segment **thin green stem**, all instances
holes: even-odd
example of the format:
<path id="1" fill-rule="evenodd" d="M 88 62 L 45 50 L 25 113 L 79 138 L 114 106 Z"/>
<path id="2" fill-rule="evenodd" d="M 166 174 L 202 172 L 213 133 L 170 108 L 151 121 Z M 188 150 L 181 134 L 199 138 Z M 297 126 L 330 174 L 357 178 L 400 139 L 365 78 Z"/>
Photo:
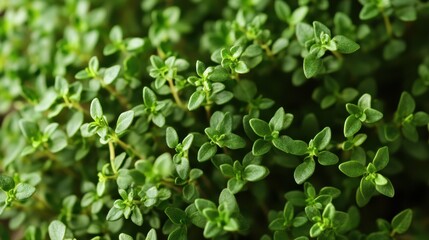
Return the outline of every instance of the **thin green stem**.
<path id="1" fill-rule="evenodd" d="M 174 84 L 172 79 L 167 79 L 171 93 L 172 93 L 173 97 L 174 98 L 177 105 L 181 108 L 186 110 L 186 108 L 182 101 L 181 100 L 178 94 L 178 92 L 176 86 Z"/>
<path id="2" fill-rule="evenodd" d="M 343 55 L 337 51 L 331 51 L 334 56 L 339 60 L 343 60 Z"/>
<path id="3" fill-rule="evenodd" d="M 382 9 L 382 13 L 385 26 L 386 30 L 387 33 L 390 38 L 392 35 L 392 26 L 389 18 Z"/>
<path id="4" fill-rule="evenodd" d="M 130 145 L 126 143 L 119 139 L 120 138 L 115 137 L 114 141 L 120 145 L 125 151 L 130 151 L 133 155 L 138 157 L 138 158 L 143 160 L 146 158 L 142 155 Z"/>
<path id="5" fill-rule="evenodd" d="M 110 162 L 111 167 L 114 174 L 116 175 L 118 171 L 116 168 L 115 163 L 114 165 L 115 153 L 115 149 L 112 141 L 109 141 L 108 144 L 109 148 Z"/>

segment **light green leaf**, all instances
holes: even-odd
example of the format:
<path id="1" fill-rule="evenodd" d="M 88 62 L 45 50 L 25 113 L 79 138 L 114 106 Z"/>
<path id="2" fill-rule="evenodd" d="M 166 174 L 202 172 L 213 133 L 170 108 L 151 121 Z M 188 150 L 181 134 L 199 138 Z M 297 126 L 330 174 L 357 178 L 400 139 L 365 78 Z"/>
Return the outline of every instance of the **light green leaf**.
<path id="1" fill-rule="evenodd" d="M 119 65 L 115 65 L 115 66 L 110 67 L 105 70 L 103 78 L 104 83 L 108 85 L 110 84 L 117 78 L 121 68 Z"/>
<path id="2" fill-rule="evenodd" d="M 392 220 L 391 225 L 393 229 L 393 231 L 399 234 L 402 234 L 406 232 L 409 228 L 411 224 L 413 216 L 413 213 L 411 209 L 405 209 L 396 215 Z"/>
<path id="3" fill-rule="evenodd" d="M 341 53 L 348 54 L 352 53 L 356 51 L 360 48 L 359 44 L 358 44 L 352 40 L 342 35 L 336 35 L 332 40 L 336 43 L 337 47 L 337 51 Z"/>
<path id="4" fill-rule="evenodd" d="M 93 119 L 95 120 L 103 117 L 103 111 L 102 107 L 98 98 L 94 98 L 91 103 L 90 108 L 90 114 L 92 118 Z"/>
<path id="5" fill-rule="evenodd" d="M 249 164 L 251 165 L 246 166 L 243 172 L 243 178 L 246 180 L 251 182 L 258 181 L 264 178 L 269 174 L 269 170 L 266 167 L 257 165 Z"/>
<path id="6" fill-rule="evenodd" d="M 128 129 L 132 122 L 134 118 L 134 111 L 132 110 L 128 110 L 128 111 L 121 113 L 117 121 L 115 131 L 118 134 L 123 133 L 124 131 Z"/>
<path id="7" fill-rule="evenodd" d="M 17 200 L 24 200 L 31 197 L 34 193 L 36 189 L 31 185 L 27 183 L 19 183 L 16 187 L 15 192 L 16 190 L 15 196 Z"/>
<path id="8" fill-rule="evenodd" d="M 147 234 L 147 235 L 145 239 L 146 240 L 157 240 L 157 235 L 155 229 L 152 228 Z"/>
<path id="9" fill-rule="evenodd" d="M 48 228 L 49 236 L 51 240 L 63 240 L 65 235 L 66 229 L 66 228 L 65 224 L 58 220 L 55 220 L 50 223 Z"/>
<path id="10" fill-rule="evenodd" d="M 288 23 L 291 12 L 290 8 L 286 2 L 280 0 L 276 0 L 275 3 L 274 7 L 277 17 L 281 20 Z"/>
<path id="11" fill-rule="evenodd" d="M 191 96 L 188 103 L 188 109 L 191 111 L 196 109 L 204 102 L 205 98 L 206 97 L 204 92 L 201 90 L 196 90 Z"/>

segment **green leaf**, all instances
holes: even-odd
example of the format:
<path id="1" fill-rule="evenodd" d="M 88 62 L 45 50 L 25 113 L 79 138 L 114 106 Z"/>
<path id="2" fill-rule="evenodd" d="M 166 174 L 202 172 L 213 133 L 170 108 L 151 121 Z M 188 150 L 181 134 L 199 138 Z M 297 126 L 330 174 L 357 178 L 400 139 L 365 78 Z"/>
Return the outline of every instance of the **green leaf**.
<path id="1" fill-rule="evenodd" d="M 53 105 L 57 98 L 58 97 L 56 92 L 51 90 L 49 90 L 45 92 L 41 100 L 37 106 L 36 104 L 35 110 L 38 111 L 45 111 L 47 110 Z"/>
<path id="2" fill-rule="evenodd" d="M 270 129 L 274 131 L 281 131 L 283 128 L 285 120 L 285 112 L 283 108 L 284 107 L 280 107 L 275 113 L 273 117 L 270 119 L 269 124 Z"/>
<path id="3" fill-rule="evenodd" d="M 103 117 L 103 110 L 99 101 L 98 98 L 94 98 L 91 103 L 90 108 L 90 114 L 92 118 L 93 119 L 95 120 Z"/>
<path id="4" fill-rule="evenodd" d="M 396 112 L 398 116 L 402 118 L 406 117 L 414 112 L 415 108 L 415 102 L 413 98 L 409 93 L 404 91 L 405 92 L 402 92 L 398 105 L 397 111 Z"/>
<path id="5" fill-rule="evenodd" d="M 197 158 L 199 162 L 207 161 L 208 160 L 216 154 L 217 150 L 217 146 L 208 142 L 206 143 L 204 143 L 200 148 L 198 152 L 198 156 Z"/>
<path id="6" fill-rule="evenodd" d="M 366 167 L 363 165 L 358 161 L 351 160 L 340 164 L 339 167 L 340 171 L 342 172 L 349 177 L 358 177 L 363 175 L 366 171 Z"/>
<path id="7" fill-rule="evenodd" d="M 245 102 L 251 102 L 257 93 L 257 88 L 254 82 L 252 82 L 248 80 L 240 80 L 234 88 L 234 96 L 239 100 Z"/>
<path id="8" fill-rule="evenodd" d="M 121 113 L 120 116 L 119 116 L 116 124 L 115 133 L 119 134 L 123 132 L 128 129 L 130 125 L 131 125 L 134 118 L 134 111 L 132 110 L 128 110 L 128 111 Z"/>
<path id="9" fill-rule="evenodd" d="M 369 200 L 371 198 L 375 191 L 376 190 L 374 184 L 371 180 L 369 180 L 364 177 L 361 180 L 359 188 L 359 190 L 361 193 L 364 199 L 368 199 Z"/>
<path id="10" fill-rule="evenodd" d="M 371 108 L 368 108 L 364 110 L 365 115 L 366 113 L 366 118 L 365 122 L 368 123 L 373 123 L 379 121 L 381 118 L 382 120 L 383 115 L 382 113 L 376 110 Z"/>
<path id="11" fill-rule="evenodd" d="M 383 50 L 383 58 L 386 60 L 392 60 L 396 58 L 405 51 L 407 46 L 405 42 L 405 41 L 395 39 L 391 39 L 385 46 Z"/>
<path id="12" fill-rule="evenodd" d="M 378 192 L 388 197 L 393 197 L 395 193 L 394 188 L 392 184 L 389 179 L 386 178 L 387 182 L 386 184 L 382 185 L 376 185 L 375 187 Z"/>
<path id="13" fill-rule="evenodd" d="M 34 193 L 36 189 L 31 185 L 27 183 L 19 183 L 16 187 L 15 192 L 16 190 L 15 196 L 17 200 L 24 200 L 31 197 Z"/>
<path id="14" fill-rule="evenodd" d="M 77 111 L 76 111 L 67 123 L 66 128 L 67 135 L 70 137 L 74 136 L 76 133 L 80 128 L 84 120 L 84 116 L 83 112 Z"/>
<path id="15" fill-rule="evenodd" d="M 271 131 L 270 127 L 268 123 L 262 120 L 255 118 L 254 118 L 249 121 L 249 122 L 252 129 L 258 136 L 263 137 L 271 135 Z"/>
<path id="16" fill-rule="evenodd" d="M 271 143 L 263 139 L 257 139 L 254 143 L 252 147 L 252 154 L 256 156 L 261 156 L 267 153 L 271 150 Z"/>
<path id="17" fill-rule="evenodd" d="M 360 130 L 362 124 L 359 119 L 352 115 L 350 115 L 346 120 L 344 126 L 344 134 L 346 138 L 351 137 L 355 134 Z"/>
<path id="18" fill-rule="evenodd" d="M 289 40 L 286 38 L 279 38 L 273 43 L 272 48 L 272 52 L 273 54 L 277 54 L 284 49 L 289 45 Z"/>
<path id="19" fill-rule="evenodd" d="M 98 72 L 99 66 L 99 62 L 97 57 L 95 56 L 94 56 L 89 60 L 89 64 L 88 66 L 91 72 L 96 74 Z"/>
<path id="20" fill-rule="evenodd" d="M 222 141 L 225 146 L 230 149 L 238 149 L 243 148 L 246 146 L 246 142 L 243 138 L 236 134 L 231 133 L 227 133 L 229 134 L 226 134 L 224 139 Z"/>
<path id="21" fill-rule="evenodd" d="M 108 85 L 112 83 L 118 76 L 121 68 L 119 65 L 115 65 L 115 66 L 110 67 L 105 70 L 103 78 L 104 83 Z"/>
<path id="22" fill-rule="evenodd" d="M 65 236 L 66 228 L 65 224 L 58 220 L 55 220 L 50 223 L 48 228 L 49 236 L 51 240 L 63 240 Z"/>
<path id="23" fill-rule="evenodd" d="M 367 20 L 376 17 L 380 13 L 378 8 L 376 4 L 370 3 L 366 3 L 368 4 L 365 4 L 360 12 L 359 17 L 362 20 Z"/>
<path id="24" fill-rule="evenodd" d="M 225 188 L 226 189 L 223 189 L 219 196 L 219 205 L 220 207 L 223 206 L 224 210 L 230 214 L 231 214 L 235 213 L 239 211 L 237 202 L 232 192 L 229 190 Z"/>
<path id="25" fill-rule="evenodd" d="M 208 221 L 205 226 L 204 229 L 203 235 L 204 237 L 209 239 L 219 235 L 223 230 L 219 225 L 215 222 Z"/>
<path id="26" fill-rule="evenodd" d="M 145 43 L 144 39 L 138 38 L 130 38 L 132 39 L 127 39 L 126 44 L 126 49 L 129 51 L 135 51 L 141 49 L 145 44 Z"/>
<path id="27" fill-rule="evenodd" d="M 206 97 L 205 92 L 201 90 L 196 90 L 191 96 L 188 103 L 188 109 L 191 111 L 197 109 L 204 101 Z"/>
<path id="28" fill-rule="evenodd" d="M 12 177 L 7 176 L 3 175 L 0 175 L 0 189 L 2 189 L 7 192 L 15 187 L 15 183 Z"/>
<path id="29" fill-rule="evenodd" d="M 280 137 L 272 140 L 273 145 L 278 149 L 286 153 L 289 153 L 295 155 L 305 155 L 307 152 L 307 148 L 308 148 L 307 144 L 303 141 L 299 140 L 294 140 L 291 138 L 287 136 L 282 136 Z"/>
<path id="30" fill-rule="evenodd" d="M 166 152 L 168 153 L 164 153 L 159 156 L 158 156 L 153 165 L 153 172 L 158 175 L 162 177 L 162 179 L 164 179 L 171 175 L 174 168 L 172 160 L 170 153 Z"/>
<path id="31" fill-rule="evenodd" d="M 301 23 L 303 22 L 296 24 L 296 33 L 297 39 L 300 44 L 300 45 L 305 46 L 305 43 L 310 40 L 314 38 L 312 26 L 306 23 Z"/>
<path id="32" fill-rule="evenodd" d="M 294 172 L 294 177 L 295 181 L 297 184 L 301 184 L 305 182 L 314 172 L 315 168 L 315 162 L 313 158 L 309 157 L 308 157 L 304 159 L 303 163 L 297 166 Z"/>
<path id="33" fill-rule="evenodd" d="M 168 147 L 170 148 L 174 148 L 178 145 L 179 141 L 178 135 L 175 129 L 171 127 L 167 127 L 166 132 L 166 142 Z"/>
<path id="34" fill-rule="evenodd" d="M 165 210 L 166 215 L 168 216 L 171 221 L 175 224 L 184 224 L 186 221 L 187 216 L 186 215 L 185 211 L 184 211 L 181 209 L 173 207 L 167 207 Z"/>
<path id="35" fill-rule="evenodd" d="M 157 240 L 157 235 L 155 229 L 152 228 L 147 234 L 147 235 L 145 239 L 146 240 Z"/>
<path id="36" fill-rule="evenodd" d="M 216 209 L 216 206 L 212 201 L 205 199 L 200 198 L 195 200 L 195 205 L 198 211 L 202 213 L 205 209 Z"/>
<path id="37" fill-rule="evenodd" d="M 315 238 L 313 237 L 317 237 L 322 234 L 323 230 L 319 225 L 320 224 L 316 223 L 310 228 L 310 237 Z"/>
<path id="38" fill-rule="evenodd" d="M 379 171 L 385 168 L 389 162 L 389 154 L 388 147 L 386 146 L 383 147 L 378 149 L 375 156 L 373 160 L 373 163 L 377 170 L 378 171 Z"/>
<path id="39" fill-rule="evenodd" d="M 317 53 L 315 52 L 308 54 L 304 59 L 303 68 L 305 76 L 307 79 L 311 78 L 315 76 L 321 72 L 323 68 L 323 64 L 322 60 L 317 57 Z"/>
<path id="40" fill-rule="evenodd" d="M 412 142 L 417 142 L 419 137 L 418 134 L 416 127 L 413 125 L 408 123 L 404 123 L 402 126 L 401 131 L 405 138 Z"/>
<path id="41" fill-rule="evenodd" d="M 121 42 L 123 37 L 122 34 L 122 30 L 120 26 L 117 25 L 113 27 L 110 32 L 109 35 L 110 40 L 115 43 L 119 43 Z"/>
<path id="42" fill-rule="evenodd" d="M 143 223 L 143 218 L 140 208 L 137 206 L 135 206 L 132 211 L 131 219 L 133 223 L 139 226 L 141 226 Z"/>
<path id="43" fill-rule="evenodd" d="M 239 61 L 235 67 L 234 66 L 234 70 L 236 73 L 243 74 L 244 74 L 250 71 L 249 67 L 248 67 L 244 61 Z"/>
<path id="44" fill-rule="evenodd" d="M 133 240 L 133 239 L 130 235 L 123 233 L 122 232 L 119 236 L 119 240 Z"/>
<path id="45" fill-rule="evenodd" d="M 144 105 L 149 108 L 156 105 L 156 103 L 157 99 L 155 94 L 150 88 L 146 87 L 144 87 L 143 90 L 143 97 Z"/>
<path id="46" fill-rule="evenodd" d="M 392 220 L 391 225 L 393 229 L 393 231 L 399 234 L 403 234 L 404 233 L 408 230 L 410 226 L 412 221 L 413 213 L 411 209 L 405 209 L 396 215 Z"/>
<path id="47" fill-rule="evenodd" d="M 327 166 L 336 164 L 339 160 L 338 156 L 335 154 L 331 152 L 327 151 L 321 151 L 323 152 L 319 152 L 317 156 L 318 158 L 318 162 L 322 165 Z"/>
<path id="48" fill-rule="evenodd" d="M 289 23 L 292 25 L 295 25 L 300 22 L 305 18 L 307 14 L 309 9 L 308 6 L 301 6 L 299 7 L 293 11 L 292 15 L 291 15 Z"/>
<path id="49" fill-rule="evenodd" d="M 316 135 L 313 140 L 314 147 L 320 151 L 321 150 L 325 149 L 328 144 L 329 144 L 331 137 L 331 131 L 329 127 L 326 127 Z"/>
<path id="50" fill-rule="evenodd" d="M 314 34 L 314 38 L 319 40 L 320 42 L 320 37 L 322 33 L 327 34 L 330 38 L 331 34 L 331 31 L 325 25 L 320 22 L 316 21 L 314 21 L 313 24 Z"/>
<path id="51" fill-rule="evenodd" d="M 61 96 L 66 96 L 68 94 L 69 90 L 69 85 L 67 81 L 64 77 L 60 76 L 57 76 L 55 79 L 55 81 L 54 88 L 57 93 Z"/>
<path id="52" fill-rule="evenodd" d="M 285 2 L 280 0 L 276 0 L 275 3 L 274 7 L 275 11 L 276 14 L 279 19 L 285 22 L 289 22 L 289 18 L 291 13 L 290 7 Z"/>
<path id="53" fill-rule="evenodd" d="M 342 35 L 336 35 L 332 40 L 336 43 L 337 47 L 337 51 L 341 53 L 348 54 L 352 53 L 356 51 L 360 48 L 359 44 L 358 44 L 350 39 Z"/>
<path id="54" fill-rule="evenodd" d="M 246 166 L 243 172 L 243 178 L 246 180 L 251 182 L 258 181 L 264 178 L 269 174 L 269 170 L 266 167 L 257 165 L 249 164 L 251 165 Z"/>

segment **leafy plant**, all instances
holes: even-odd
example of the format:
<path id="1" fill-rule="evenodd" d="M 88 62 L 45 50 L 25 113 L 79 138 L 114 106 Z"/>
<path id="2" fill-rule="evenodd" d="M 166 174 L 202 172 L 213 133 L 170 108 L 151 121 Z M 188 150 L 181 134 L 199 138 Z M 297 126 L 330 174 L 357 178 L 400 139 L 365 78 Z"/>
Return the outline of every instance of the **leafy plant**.
<path id="1" fill-rule="evenodd" d="M 75 239 L 110 240 L 258 239 L 262 240 L 349 239 L 425 239 L 428 235 L 427 183 L 429 120 L 429 67 L 427 29 L 429 2 L 421 0 L 365 0 L 355 1 L 213 0 L 171 1 L 152 0 L 106 1 L 72 0 L 62 1 L 30 0 L 6 1 L 0 3 L 0 239 L 56 240 Z"/>

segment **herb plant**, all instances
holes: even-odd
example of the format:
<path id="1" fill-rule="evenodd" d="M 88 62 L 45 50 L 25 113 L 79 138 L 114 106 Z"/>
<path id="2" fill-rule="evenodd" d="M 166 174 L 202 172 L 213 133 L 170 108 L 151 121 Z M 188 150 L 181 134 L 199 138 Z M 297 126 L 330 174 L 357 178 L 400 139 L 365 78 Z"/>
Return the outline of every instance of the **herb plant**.
<path id="1" fill-rule="evenodd" d="M 65 0 L 2 0 L 0 8 L 0 239 L 62 240 L 67 239 L 120 240 L 251 239 L 269 240 L 342 239 L 426 239 L 429 234 L 428 218 L 429 108 L 429 49 L 427 33 L 429 18 L 429 2 L 424 0 L 345 0 L 341 1 L 231 0 L 166 0 Z"/>

